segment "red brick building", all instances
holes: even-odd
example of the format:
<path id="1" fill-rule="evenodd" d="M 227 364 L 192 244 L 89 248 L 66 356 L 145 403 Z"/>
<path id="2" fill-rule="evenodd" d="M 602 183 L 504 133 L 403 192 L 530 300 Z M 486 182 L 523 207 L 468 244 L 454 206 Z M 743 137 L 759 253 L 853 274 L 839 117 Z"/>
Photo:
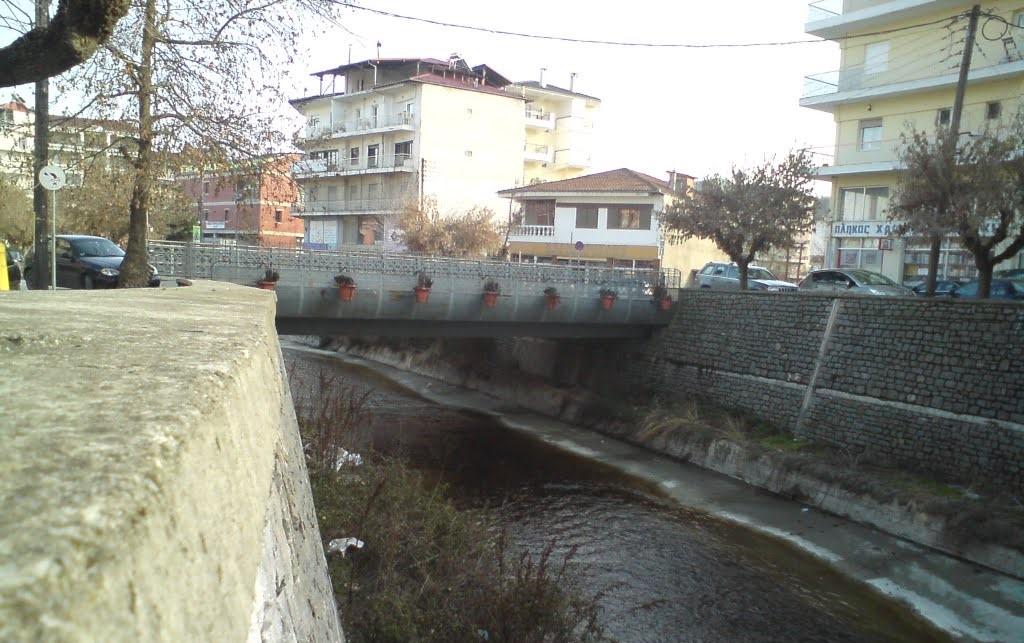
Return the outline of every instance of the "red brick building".
<path id="1" fill-rule="evenodd" d="M 187 195 L 195 201 L 204 242 L 244 245 L 254 245 L 293 248 L 301 247 L 304 231 L 303 221 L 292 215 L 292 205 L 297 201 L 298 189 L 290 174 L 291 167 L 295 160 L 294 155 L 281 155 L 264 161 L 257 170 L 228 174 L 206 175 L 184 179 L 184 189 Z"/>

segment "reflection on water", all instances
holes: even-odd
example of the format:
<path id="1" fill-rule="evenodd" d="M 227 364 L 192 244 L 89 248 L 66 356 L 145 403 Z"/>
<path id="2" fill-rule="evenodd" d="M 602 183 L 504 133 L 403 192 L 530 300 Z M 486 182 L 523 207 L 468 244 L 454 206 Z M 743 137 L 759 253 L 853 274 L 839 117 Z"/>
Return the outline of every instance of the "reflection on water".
<path id="1" fill-rule="evenodd" d="M 659 496 L 656 489 L 602 465 L 563 451 L 501 425 L 491 418 L 444 409 L 414 396 L 369 371 L 334 360 L 305 354 L 285 353 L 298 370 L 328 368 L 361 390 L 372 390 L 372 441 L 378 450 L 406 457 L 413 465 L 448 484 L 459 503 L 493 512 L 517 545 L 537 553 L 554 538 L 559 552 L 576 547 L 576 560 L 585 568 L 590 589 L 607 592 L 602 600 L 608 632 L 623 642 L 702 641 L 851 641 L 936 640 L 937 634 L 891 603 L 784 543 L 679 506 Z"/>

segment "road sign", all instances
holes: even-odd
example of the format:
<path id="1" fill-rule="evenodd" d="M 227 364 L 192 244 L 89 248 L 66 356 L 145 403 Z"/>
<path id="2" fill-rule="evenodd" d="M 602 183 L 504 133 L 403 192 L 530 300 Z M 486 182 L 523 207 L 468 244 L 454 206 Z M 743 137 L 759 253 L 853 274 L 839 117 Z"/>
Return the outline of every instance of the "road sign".
<path id="1" fill-rule="evenodd" d="M 53 191 L 63 188 L 66 184 L 66 176 L 64 170 L 55 165 L 47 165 L 41 169 L 38 177 L 40 185 L 46 190 Z"/>
<path id="2" fill-rule="evenodd" d="M 578 252 L 582 252 L 584 248 L 584 243 L 581 241 L 576 241 L 574 246 L 575 248 Z"/>

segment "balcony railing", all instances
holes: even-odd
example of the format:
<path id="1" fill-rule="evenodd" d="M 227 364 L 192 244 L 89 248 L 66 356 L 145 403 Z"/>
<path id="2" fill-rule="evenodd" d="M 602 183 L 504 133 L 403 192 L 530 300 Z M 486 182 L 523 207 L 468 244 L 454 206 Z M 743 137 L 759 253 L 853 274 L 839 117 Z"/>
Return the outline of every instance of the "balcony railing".
<path id="1" fill-rule="evenodd" d="M 817 0 L 808 4 L 808 13 L 807 22 L 813 22 L 836 17 L 843 14 L 844 8 L 844 4 L 843 0 Z"/>
<path id="2" fill-rule="evenodd" d="M 512 229 L 511 236 L 536 237 L 554 237 L 555 229 L 553 225 L 522 225 Z"/>
<path id="3" fill-rule="evenodd" d="M 554 127 L 555 118 L 553 113 L 541 110 L 525 108 L 525 118 L 528 126 L 542 127 L 550 129 Z"/>
<path id="4" fill-rule="evenodd" d="M 340 214 L 389 211 L 398 210 L 404 201 L 400 198 L 378 198 L 373 199 L 325 200 L 308 200 L 296 206 L 293 211 L 306 216 L 333 214 Z"/>
<path id="5" fill-rule="evenodd" d="M 549 162 L 553 159 L 553 154 L 550 147 L 548 145 L 538 144 L 531 144 L 529 143 L 524 146 L 524 158 L 527 160 L 531 160 L 541 162 Z"/>
<path id="6" fill-rule="evenodd" d="M 330 162 L 326 159 L 305 159 L 293 164 L 293 173 L 299 178 L 303 178 L 322 175 L 341 175 L 382 171 L 415 171 L 416 163 L 410 154 L 398 154 L 394 155 L 361 157 L 355 160 L 350 159 L 342 161 Z"/>
<path id="7" fill-rule="evenodd" d="M 413 116 L 405 111 L 397 114 L 357 119 L 330 125 L 324 124 L 306 128 L 306 139 L 318 138 L 328 138 L 359 134 L 369 131 L 387 128 L 399 128 L 406 127 L 410 130 L 414 124 Z"/>

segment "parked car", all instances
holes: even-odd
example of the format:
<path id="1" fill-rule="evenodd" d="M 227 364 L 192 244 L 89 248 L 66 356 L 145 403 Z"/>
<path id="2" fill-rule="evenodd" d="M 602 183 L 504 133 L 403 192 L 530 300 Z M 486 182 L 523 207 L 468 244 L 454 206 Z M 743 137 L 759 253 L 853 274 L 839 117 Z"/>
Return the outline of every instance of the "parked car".
<path id="1" fill-rule="evenodd" d="M 1024 282 L 1010 279 L 993 279 L 990 288 L 990 298 L 995 299 L 1024 300 Z M 978 279 L 965 284 L 956 290 L 954 297 L 968 299 L 977 298 L 979 284 Z"/>
<path id="2" fill-rule="evenodd" d="M 840 292 L 856 294 L 883 296 L 913 296 L 915 292 L 908 288 L 900 285 L 881 274 L 870 271 L 858 269 L 829 269 L 813 271 L 799 284 L 802 290 L 825 292 Z"/>
<path id="3" fill-rule="evenodd" d="M 1015 280 L 1024 280 L 1024 268 L 1017 268 L 1015 269 L 1006 269 L 995 271 L 992 277 L 997 278 Z"/>
<path id="4" fill-rule="evenodd" d="M 21 253 L 5 242 L 0 242 L 5 244 L 6 268 L 8 276 L 9 286 L 10 290 L 20 290 L 23 273 L 23 268 L 22 264 L 23 260 Z"/>
<path id="5" fill-rule="evenodd" d="M 58 287 L 77 289 L 114 288 L 118 285 L 121 264 L 125 253 L 121 248 L 108 239 L 100 237 L 83 235 L 56 235 L 56 282 Z M 160 285 L 160 278 L 155 268 L 150 264 L 150 279 L 148 285 L 153 288 Z M 29 266 L 26 270 L 26 279 L 32 273 Z"/>
<path id="6" fill-rule="evenodd" d="M 735 263 L 715 262 L 709 262 L 697 273 L 695 286 L 707 289 L 739 289 L 739 269 Z M 752 290 L 777 291 L 796 291 L 798 285 L 779 280 L 768 270 L 762 267 L 750 265 L 748 269 L 748 288 Z"/>
<path id="7" fill-rule="evenodd" d="M 965 282 L 954 280 L 937 280 L 935 292 L 935 297 L 950 297 L 955 296 L 954 294 Z M 920 296 L 925 296 L 927 291 L 927 281 L 916 284 L 912 288 L 914 294 Z"/>

